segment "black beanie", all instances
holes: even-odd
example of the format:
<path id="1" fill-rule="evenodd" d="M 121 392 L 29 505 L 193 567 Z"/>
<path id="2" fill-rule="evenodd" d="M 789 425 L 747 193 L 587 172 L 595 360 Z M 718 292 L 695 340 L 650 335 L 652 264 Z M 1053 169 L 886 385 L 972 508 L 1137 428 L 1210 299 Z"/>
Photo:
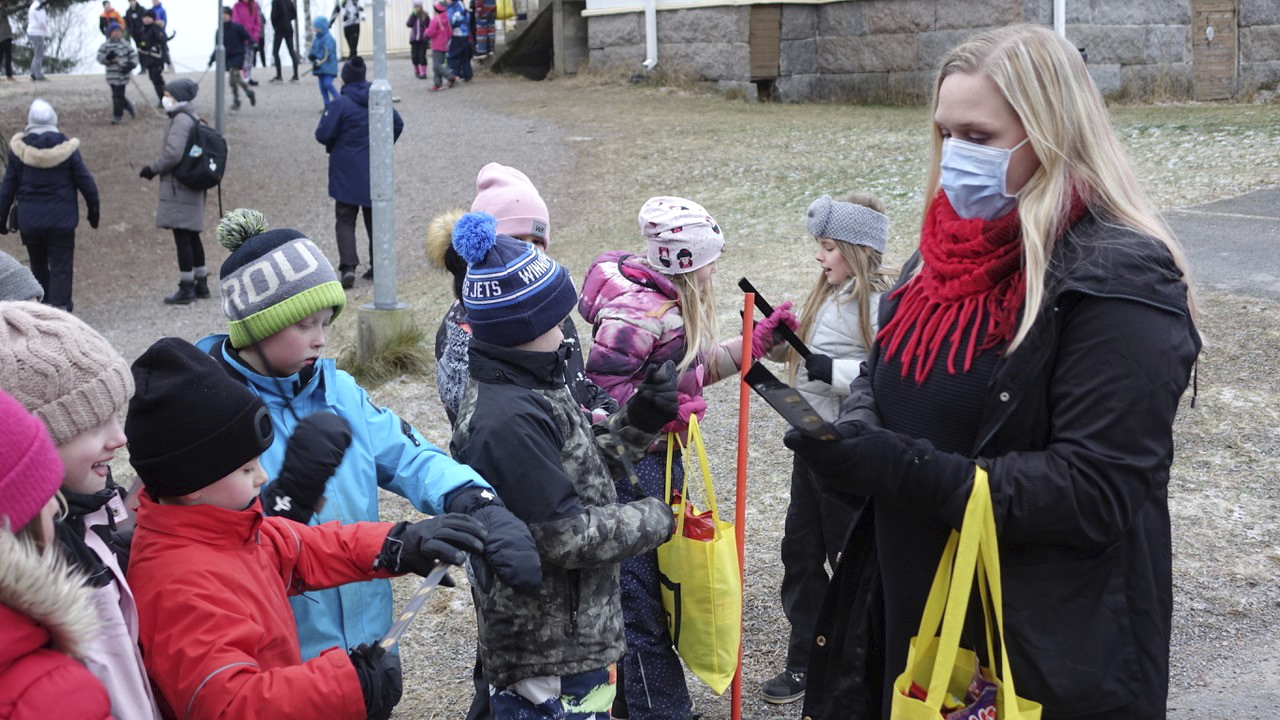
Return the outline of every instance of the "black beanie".
<path id="1" fill-rule="evenodd" d="M 137 390 L 129 403 L 125 432 L 129 440 L 130 462 L 153 497 L 176 497 L 195 492 L 225 477 L 265 451 L 274 440 L 270 417 L 263 402 L 238 381 L 231 378 L 215 359 L 180 338 L 162 338 L 145 351 L 131 366 Z"/>
<path id="2" fill-rule="evenodd" d="M 171 81 L 165 85 L 164 89 L 178 102 L 188 102 L 194 99 L 198 92 L 199 86 L 193 81 L 186 78 L 179 78 Z"/>
<path id="3" fill-rule="evenodd" d="M 355 56 L 346 62 L 341 71 L 341 78 L 344 84 L 366 81 L 366 66 L 363 60 L 360 56 Z"/>

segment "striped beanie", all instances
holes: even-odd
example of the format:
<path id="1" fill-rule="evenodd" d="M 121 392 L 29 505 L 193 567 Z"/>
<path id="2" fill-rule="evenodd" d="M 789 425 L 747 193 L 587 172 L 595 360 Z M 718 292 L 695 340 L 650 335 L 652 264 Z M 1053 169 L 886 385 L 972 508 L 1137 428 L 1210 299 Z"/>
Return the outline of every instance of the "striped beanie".
<path id="1" fill-rule="evenodd" d="M 257 210 L 237 209 L 227 214 L 218 226 L 217 235 L 220 244 L 232 251 L 220 269 L 220 289 L 232 347 L 239 349 L 255 344 L 321 310 L 333 307 L 335 320 L 345 306 L 345 293 L 332 266 L 314 243 L 297 230 L 282 228 L 268 230 L 265 218 Z"/>
<path id="2" fill-rule="evenodd" d="M 512 347 L 534 340 L 562 322 L 577 304 L 577 292 L 567 271 L 535 246 L 496 232 L 496 219 L 487 213 L 475 212 L 463 216 L 453 227 L 453 246 L 468 266 L 462 289 L 462 300 L 473 337 L 484 342 L 505 347 Z"/>

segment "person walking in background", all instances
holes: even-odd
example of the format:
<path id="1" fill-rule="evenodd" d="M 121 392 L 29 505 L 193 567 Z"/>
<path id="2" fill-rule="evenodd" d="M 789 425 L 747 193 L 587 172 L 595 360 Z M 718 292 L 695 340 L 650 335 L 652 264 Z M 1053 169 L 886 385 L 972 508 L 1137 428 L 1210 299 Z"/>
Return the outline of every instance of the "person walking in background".
<path id="1" fill-rule="evenodd" d="M 335 5 L 329 20 L 330 25 L 336 22 L 340 15 L 342 20 L 343 34 L 348 46 L 348 58 L 355 58 L 358 54 L 358 47 L 360 36 L 360 26 L 364 19 L 363 0 L 339 0 Z"/>
<path id="2" fill-rule="evenodd" d="M 433 91 L 441 90 L 447 76 L 449 80 L 449 88 L 453 85 L 454 80 L 446 75 L 446 61 L 452 33 L 449 23 L 446 5 L 443 0 L 435 0 L 433 7 L 435 13 L 431 19 L 427 29 L 427 34 L 431 49 L 432 57 L 433 85 L 429 89 Z"/>
<path id="3" fill-rule="evenodd" d="M 49 32 L 46 0 L 35 0 L 28 11 L 27 24 L 27 36 L 31 44 L 32 54 L 30 66 L 30 75 L 33 81 L 46 81 L 43 70 L 43 61 Z"/>
<path id="4" fill-rule="evenodd" d="M 465 82 L 470 82 L 473 75 L 471 60 L 474 53 L 472 42 L 471 19 L 472 15 L 466 8 L 461 0 L 453 0 L 446 10 L 451 31 L 451 37 L 448 47 L 449 83 L 452 87 L 458 77 Z"/>
<path id="5" fill-rule="evenodd" d="M 427 54 L 429 43 L 427 31 L 430 21 L 430 17 L 424 8 L 424 0 L 413 0 L 413 8 L 406 23 L 409 30 L 409 37 L 411 48 L 411 59 L 414 69 L 415 78 L 426 79 L 428 67 L 427 62 Z"/>
<path id="6" fill-rule="evenodd" d="M 252 70 L 255 60 L 256 49 L 261 43 L 263 28 L 261 11 L 257 4 L 256 0 L 236 0 L 231 9 L 231 21 L 240 24 L 248 34 L 251 41 L 246 52 L 242 53 L 242 62 L 235 65 L 242 69 L 244 78 L 247 84 L 255 87 L 258 83 L 251 78 Z M 229 69 L 232 64 L 229 58 L 227 64 Z M 226 42 L 224 33 L 224 45 Z"/>
<path id="7" fill-rule="evenodd" d="M 26 131 L 11 138 L 4 177 L 0 185 L 0 234 L 5 234 L 11 229 L 18 231 L 29 256 L 32 272 L 44 289 L 44 302 L 69 311 L 73 309 L 72 295 L 75 230 L 79 221 L 78 193 L 83 196 L 87 207 L 87 218 L 91 228 L 98 228 L 100 204 L 98 189 L 79 152 L 80 141 L 66 136 L 57 129 L 57 114 L 48 102 L 38 98 L 31 103 Z M 9 228 L 7 224 L 11 206 L 17 201 L 17 227 Z"/>
<path id="8" fill-rule="evenodd" d="M 249 32 L 240 24 L 232 20 L 233 10 L 229 7 L 224 7 L 222 36 L 225 53 L 225 65 L 227 76 L 233 99 L 232 110 L 239 110 L 241 106 L 240 99 L 240 91 L 243 90 L 252 106 L 256 105 L 256 95 L 243 78 L 246 56 L 252 46 L 253 40 Z M 215 49 L 208 60 L 208 66 L 212 67 L 216 59 L 216 33 L 215 36 Z"/>
<path id="9" fill-rule="evenodd" d="M 342 286 L 348 290 L 354 285 L 355 271 L 359 264 L 356 242 L 355 225 L 358 213 L 363 212 L 364 223 L 369 239 L 369 269 L 362 277 L 373 279 L 373 222 L 370 184 L 368 99 L 370 86 L 366 79 L 366 66 L 360 56 L 347 61 L 342 68 L 343 85 L 340 97 L 326 108 L 315 131 L 315 139 L 324 145 L 329 156 L 328 164 L 329 196 L 335 200 L 335 237 L 339 252 L 338 272 Z M 398 111 L 393 110 L 394 140 L 399 137 L 403 129 L 403 122 Z"/>
<path id="10" fill-rule="evenodd" d="M 147 73 L 157 95 L 157 107 L 163 108 L 162 100 L 164 93 L 163 73 L 167 42 L 163 29 L 155 20 L 154 12 L 149 9 L 142 13 L 142 28 L 140 34 L 135 38 L 140 62 Z"/>
<path id="11" fill-rule="evenodd" d="M 329 21 L 323 17 L 315 17 L 312 22 L 315 33 L 307 58 L 311 62 L 325 108 L 339 96 L 333 86 L 333 81 L 338 72 L 338 54 L 336 42 L 329 30 Z"/>
<path id="12" fill-rule="evenodd" d="M 138 0 L 130 0 L 124 15 L 124 26 L 129 40 L 136 44 L 138 43 L 143 31 L 143 15 L 146 9 L 142 7 Z"/>
<path id="13" fill-rule="evenodd" d="M 2 64 L 6 79 L 11 82 L 16 81 L 13 70 L 13 32 L 9 17 L 4 8 L 0 5 L 0 64 Z"/>
<path id="14" fill-rule="evenodd" d="M 204 224 L 206 191 L 191 188 L 181 183 L 173 174 L 184 153 L 191 130 L 199 120 L 194 103 L 199 87 L 194 81 L 184 78 L 172 80 L 166 87 L 163 103 L 169 118 L 163 134 L 160 155 L 140 171 L 140 177 L 149 180 L 159 175 L 156 228 L 172 230 L 177 251 L 179 270 L 178 292 L 164 298 L 165 304 L 188 304 L 199 298 L 210 298 L 204 252 L 200 237 Z"/>
<path id="15" fill-rule="evenodd" d="M 155 15 L 155 19 L 160 26 L 168 32 L 167 19 L 167 13 L 163 7 L 161 0 L 152 0 L 152 9 Z"/>
<path id="16" fill-rule="evenodd" d="M 125 91 L 133 68 L 138 65 L 138 53 L 124 38 L 121 26 L 113 21 L 108 27 L 108 40 L 101 45 L 97 53 L 97 61 L 106 67 L 106 81 L 111 89 L 113 106 L 112 115 L 112 124 L 117 125 L 121 123 L 124 111 L 128 111 L 131 117 L 136 118 L 136 113 L 133 103 L 127 99 Z"/>
<path id="17" fill-rule="evenodd" d="M 125 22 L 118 11 L 112 7 L 110 0 L 102 0 L 103 11 L 99 17 L 99 28 L 101 33 L 105 36 L 109 36 L 109 27 L 112 23 L 116 23 L 124 32 L 125 26 Z"/>
<path id="18" fill-rule="evenodd" d="M 291 82 L 299 81 L 298 68 L 298 53 L 294 43 L 294 34 L 297 11 L 295 0 L 272 0 L 271 20 L 273 32 L 273 56 L 275 71 L 275 76 L 270 82 L 282 82 L 282 68 L 280 58 L 280 47 L 282 42 L 286 44 L 292 64 L 293 72 Z"/>

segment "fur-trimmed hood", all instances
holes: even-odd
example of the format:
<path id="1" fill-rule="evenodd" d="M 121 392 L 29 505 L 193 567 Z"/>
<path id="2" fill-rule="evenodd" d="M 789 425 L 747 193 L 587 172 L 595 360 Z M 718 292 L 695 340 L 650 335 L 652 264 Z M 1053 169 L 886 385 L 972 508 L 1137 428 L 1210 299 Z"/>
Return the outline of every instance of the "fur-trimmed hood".
<path id="1" fill-rule="evenodd" d="M 11 532 L 0 530 L 0 604 L 16 612 L 47 632 L 52 649 L 77 658 L 83 657 L 97 628 L 97 618 L 90 596 L 91 591 L 58 551 L 40 552 L 32 542 L 20 539 Z M 6 641 L 0 649 L 0 667 L 35 649 Z"/>
<path id="2" fill-rule="evenodd" d="M 68 138 L 61 133 L 48 132 L 36 134 L 17 133 L 10 140 L 10 149 L 23 165 L 38 168 L 52 168 L 69 159 L 79 148 L 81 142 L 76 138 Z"/>

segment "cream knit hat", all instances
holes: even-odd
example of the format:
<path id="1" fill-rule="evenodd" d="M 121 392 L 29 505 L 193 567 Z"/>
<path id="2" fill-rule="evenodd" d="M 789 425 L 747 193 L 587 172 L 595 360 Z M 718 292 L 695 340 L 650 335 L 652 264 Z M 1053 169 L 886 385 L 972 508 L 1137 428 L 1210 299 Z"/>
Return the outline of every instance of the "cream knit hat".
<path id="1" fill-rule="evenodd" d="M 134 390 L 132 374 L 123 357 L 97 332 L 70 313 L 34 302 L 0 302 L 0 385 L 44 422 L 55 444 L 62 445 L 81 433 L 103 424 L 127 403 Z"/>

